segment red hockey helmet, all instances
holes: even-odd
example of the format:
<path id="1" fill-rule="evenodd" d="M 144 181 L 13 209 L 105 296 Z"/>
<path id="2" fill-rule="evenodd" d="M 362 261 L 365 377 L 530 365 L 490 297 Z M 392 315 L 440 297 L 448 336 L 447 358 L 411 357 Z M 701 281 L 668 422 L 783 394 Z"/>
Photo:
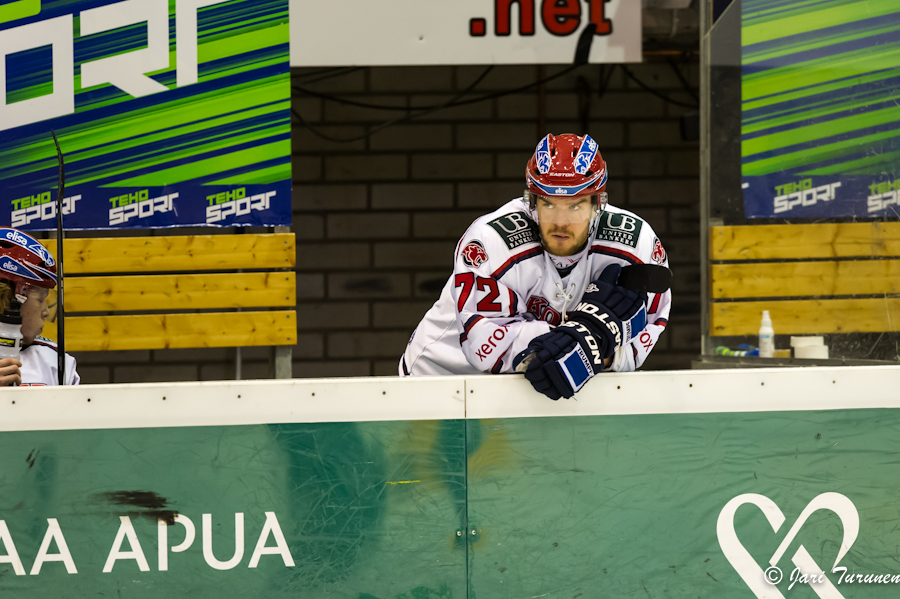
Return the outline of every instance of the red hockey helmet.
<path id="1" fill-rule="evenodd" d="M 606 163 L 598 150 L 598 144 L 588 135 L 580 136 L 569 134 L 554 135 L 549 133 L 538 145 L 526 168 L 526 190 L 529 195 L 564 198 L 572 198 L 598 195 L 598 209 L 604 208 L 606 203 L 605 188 L 608 177 Z"/>
<path id="2" fill-rule="evenodd" d="M 27 234 L 12 228 L 0 228 L 0 278 L 14 282 L 17 294 L 26 295 L 27 289 L 32 286 L 51 288 L 55 287 L 57 283 L 57 267 L 54 259 L 50 252 L 34 238 Z"/>

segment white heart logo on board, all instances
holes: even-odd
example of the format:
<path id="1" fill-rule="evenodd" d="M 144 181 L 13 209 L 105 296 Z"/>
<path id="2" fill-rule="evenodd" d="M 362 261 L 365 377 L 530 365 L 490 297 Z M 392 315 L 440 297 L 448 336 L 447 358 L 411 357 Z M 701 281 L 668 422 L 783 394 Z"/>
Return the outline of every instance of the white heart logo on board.
<path id="1" fill-rule="evenodd" d="M 738 538 L 734 528 L 734 516 L 739 507 L 746 504 L 753 504 L 761 510 L 776 534 L 784 522 L 785 516 L 772 500 L 762 495 L 747 493 L 738 496 L 729 501 L 720 512 L 717 523 L 717 536 L 724 555 L 758 599 L 785 599 L 772 580 L 766 578 L 772 569 L 764 571 L 744 547 Z M 848 551 L 857 538 L 859 530 L 859 516 L 854 504 L 845 496 L 839 493 L 829 492 L 816 496 L 803 510 L 769 561 L 770 566 L 775 567 L 810 515 L 819 510 L 827 509 L 839 515 L 843 529 L 843 538 L 834 564 L 828 571 L 833 570 Z M 802 574 L 817 575 L 824 571 L 801 544 L 791 559 Z M 827 577 L 820 584 L 809 585 L 821 599 L 845 599 Z"/>

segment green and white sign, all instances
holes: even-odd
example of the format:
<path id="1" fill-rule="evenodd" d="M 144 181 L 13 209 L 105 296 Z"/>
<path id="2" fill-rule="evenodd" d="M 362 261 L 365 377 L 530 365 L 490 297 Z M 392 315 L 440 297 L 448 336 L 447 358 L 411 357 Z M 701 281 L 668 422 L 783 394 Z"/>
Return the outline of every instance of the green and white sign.
<path id="1" fill-rule="evenodd" d="M 0 225 L 32 230 L 56 229 L 58 165 L 51 130 L 58 136 L 66 164 L 66 195 L 61 202 L 66 229 L 152 228 L 186 226 L 290 225 L 290 92 L 288 0 L 20 0 L 0 4 Z"/>
<path id="2" fill-rule="evenodd" d="M 465 597 L 625 597 L 822 598 L 893 597 L 900 583 L 896 453 L 900 450 L 900 401 L 889 392 L 900 382 L 900 367 L 608 374 L 591 380 L 573 401 L 550 402 L 518 376 L 501 376 L 79 387 L 10 390 L 0 406 L 0 592 L 3 596 L 242 597 L 248 596 L 377 599 L 447 599 Z"/>
<path id="3" fill-rule="evenodd" d="M 900 112 L 897 102 L 900 91 L 900 5 L 894 0 L 741 0 L 742 91 L 741 156 L 745 214 L 748 218 L 897 217 L 900 201 Z"/>

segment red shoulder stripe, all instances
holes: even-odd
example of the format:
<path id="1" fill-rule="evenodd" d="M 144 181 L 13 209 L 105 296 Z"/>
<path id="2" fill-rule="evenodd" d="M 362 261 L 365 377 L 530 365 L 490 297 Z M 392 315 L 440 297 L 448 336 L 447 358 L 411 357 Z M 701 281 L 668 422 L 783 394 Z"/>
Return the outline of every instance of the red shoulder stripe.
<path id="1" fill-rule="evenodd" d="M 492 273 L 491 278 L 498 279 L 508 272 L 514 265 L 530 258 L 541 255 L 543 252 L 543 247 L 536 247 L 524 251 L 511 257 L 505 262 L 497 270 Z"/>
<path id="2" fill-rule="evenodd" d="M 589 253 L 594 254 L 601 254 L 621 258 L 633 264 L 641 264 L 645 263 L 632 253 L 616 248 L 594 244 L 591 248 Z"/>

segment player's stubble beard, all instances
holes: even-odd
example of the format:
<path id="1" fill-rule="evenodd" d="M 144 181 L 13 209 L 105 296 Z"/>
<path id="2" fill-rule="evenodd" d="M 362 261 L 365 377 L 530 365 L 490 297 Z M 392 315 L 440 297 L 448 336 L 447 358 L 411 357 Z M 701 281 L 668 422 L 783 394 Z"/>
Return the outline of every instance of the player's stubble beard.
<path id="1" fill-rule="evenodd" d="M 589 221 L 581 225 L 558 225 L 554 223 L 540 224 L 542 241 L 545 249 L 552 254 L 558 256 L 569 256 L 573 255 L 582 249 L 587 240 L 590 222 Z M 553 235 L 566 235 L 566 240 L 554 238 Z M 583 227 L 583 230 L 579 231 L 573 230 L 577 227 Z"/>

